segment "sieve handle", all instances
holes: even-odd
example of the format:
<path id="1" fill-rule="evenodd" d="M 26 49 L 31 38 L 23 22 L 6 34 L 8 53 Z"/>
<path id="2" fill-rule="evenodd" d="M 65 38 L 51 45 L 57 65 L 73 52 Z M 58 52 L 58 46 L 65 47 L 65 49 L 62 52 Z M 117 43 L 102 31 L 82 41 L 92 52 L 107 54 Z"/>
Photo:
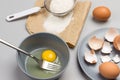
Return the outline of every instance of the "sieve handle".
<path id="1" fill-rule="evenodd" d="M 40 7 L 33 7 L 33 8 L 25 10 L 24 11 L 13 14 L 7 16 L 6 19 L 8 21 L 10 21 L 18 19 L 29 15 L 35 13 L 39 12 L 41 9 Z"/>

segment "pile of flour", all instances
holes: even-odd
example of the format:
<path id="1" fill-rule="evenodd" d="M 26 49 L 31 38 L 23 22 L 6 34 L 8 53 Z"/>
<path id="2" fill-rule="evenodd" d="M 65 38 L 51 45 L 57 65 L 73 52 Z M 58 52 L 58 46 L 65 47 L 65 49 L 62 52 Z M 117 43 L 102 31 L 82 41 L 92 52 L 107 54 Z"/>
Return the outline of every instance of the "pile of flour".
<path id="1" fill-rule="evenodd" d="M 72 13 L 70 14 L 66 15 L 68 16 L 62 17 L 57 17 L 51 14 L 49 14 L 49 15 L 45 22 L 44 23 L 44 28 L 45 28 L 47 32 L 54 33 L 59 33 L 65 30 L 65 29 L 69 24 L 72 18 Z"/>

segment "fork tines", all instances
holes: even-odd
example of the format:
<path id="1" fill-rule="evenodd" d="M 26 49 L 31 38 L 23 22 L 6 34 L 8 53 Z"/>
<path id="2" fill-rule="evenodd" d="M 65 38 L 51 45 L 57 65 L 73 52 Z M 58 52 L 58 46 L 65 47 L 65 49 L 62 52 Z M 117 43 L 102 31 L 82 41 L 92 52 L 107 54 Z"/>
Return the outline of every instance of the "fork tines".
<path id="1" fill-rule="evenodd" d="M 60 65 L 50 62 L 43 60 L 42 68 L 48 70 L 55 71 L 59 71 L 61 67 Z"/>

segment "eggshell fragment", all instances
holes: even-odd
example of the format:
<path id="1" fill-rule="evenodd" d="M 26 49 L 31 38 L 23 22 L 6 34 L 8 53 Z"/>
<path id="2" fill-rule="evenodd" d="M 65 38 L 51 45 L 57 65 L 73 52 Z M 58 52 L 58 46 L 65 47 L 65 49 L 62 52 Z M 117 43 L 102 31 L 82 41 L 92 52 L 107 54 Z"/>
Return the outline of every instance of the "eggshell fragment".
<path id="1" fill-rule="evenodd" d="M 103 44 L 104 40 L 100 39 L 95 36 L 94 36 L 90 38 L 88 42 L 89 47 L 94 50 L 98 50 L 101 49 Z"/>
<path id="2" fill-rule="evenodd" d="M 115 48 L 116 49 L 120 51 L 120 35 L 116 36 L 113 42 L 113 44 Z"/>
<path id="3" fill-rule="evenodd" d="M 119 33 L 115 28 L 111 28 L 106 32 L 105 37 L 105 39 L 110 42 L 113 42 L 116 36 L 120 34 Z"/>
<path id="4" fill-rule="evenodd" d="M 105 41 L 104 43 L 101 51 L 102 51 L 102 53 L 106 54 L 110 54 L 112 50 L 112 48 L 109 42 Z"/>
<path id="5" fill-rule="evenodd" d="M 97 57 L 94 50 L 90 50 L 90 51 L 85 52 L 85 61 L 86 61 L 91 64 L 93 64 L 97 62 Z"/>
<path id="6" fill-rule="evenodd" d="M 107 55 L 103 56 L 100 57 L 102 62 L 107 62 L 111 61 L 111 58 Z"/>
<path id="7" fill-rule="evenodd" d="M 120 56 L 119 55 L 115 55 L 112 59 L 115 63 L 119 63 L 120 61 Z"/>
<path id="8" fill-rule="evenodd" d="M 120 72 L 119 66 L 116 64 L 112 62 L 105 62 L 101 64 L 100 63 L 99 70 L 100 74 L 104 77 L 108 79 L 113 79 L 117 78 Z"/>

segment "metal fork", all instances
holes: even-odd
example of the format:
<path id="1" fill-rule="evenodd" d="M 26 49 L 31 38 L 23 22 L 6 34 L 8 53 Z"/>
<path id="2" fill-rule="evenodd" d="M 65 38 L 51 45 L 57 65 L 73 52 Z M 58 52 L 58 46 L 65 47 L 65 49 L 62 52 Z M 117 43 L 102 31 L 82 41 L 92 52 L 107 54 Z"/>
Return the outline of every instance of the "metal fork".
<path id="1" fill-rule="evenodd" d="M 60 70 L 61 66 L 57 64 L 43 60 L 41 60 L 31 54 L 30 54 L 27 52 L 17 47 L 16 47 L 13 45 L 1 39 L 0 38 L 0 42 L 12 48 L 17 50 L 30 57 L 33 59 L 39 64 L 40 68 L 47 70 L 53 71 L 57 71 Z"/>

